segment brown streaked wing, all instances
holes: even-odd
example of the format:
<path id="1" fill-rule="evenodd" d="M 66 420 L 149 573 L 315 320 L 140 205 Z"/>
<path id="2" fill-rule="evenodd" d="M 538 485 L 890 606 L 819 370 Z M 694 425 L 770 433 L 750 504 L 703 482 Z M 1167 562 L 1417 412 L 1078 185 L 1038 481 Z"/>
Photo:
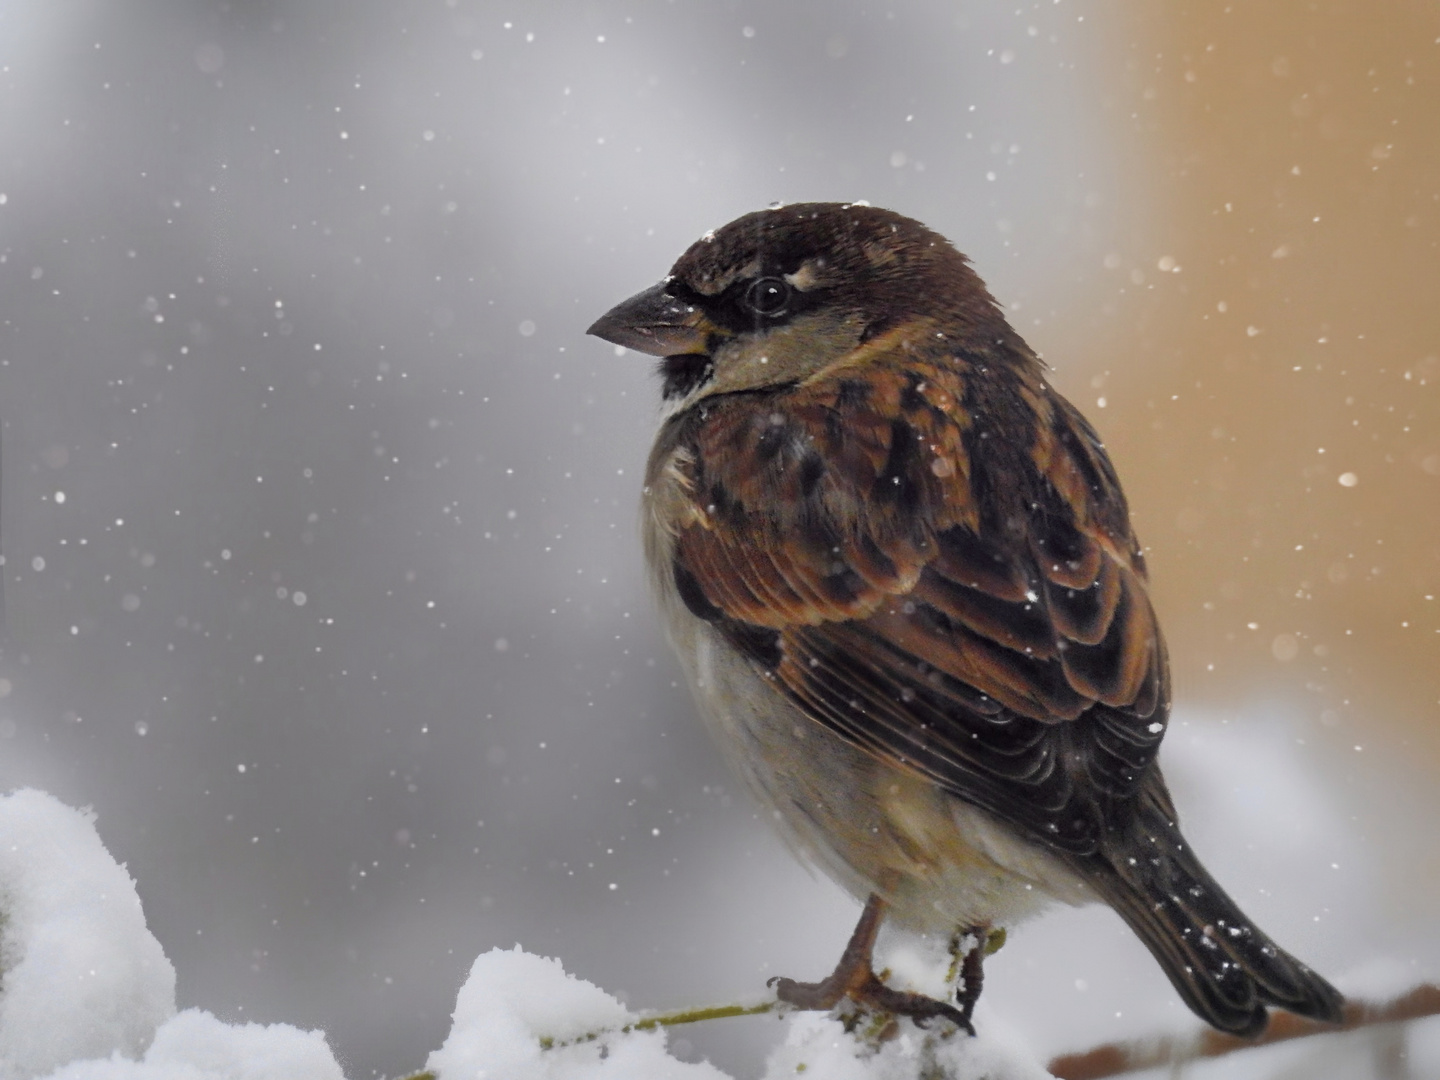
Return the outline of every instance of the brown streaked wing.
<path id="1" fill-rule="evenodd" d="M 1151 768 L 1169 707 L 1164 651 L 1117 479 L 1094 430 L 1054 392 L 1034 393 L 1041 435 L 1020 467 L 1025 476 L 991 475 L 982 489 L 1014 502 L 1000 509 L 976 506 L 972 476 L 994 466 L 979 440 L 968 439 L 963 360 L 925 365 L 910 355 L 873 361 L 799 388 L 708 400 L 704 415 L 688 418 L 689 480 L 696 511 L 676 537 L 676 580 L 704 594 L 689 605 L 774 676 L 776 686 L 817 720 L 868 751 L 896 761 L 1060 848 L 1077 853 L 1092 850 L 1107 807 L 1133 797 Z M 1025 522 L 1021 535 L 1003 535 L 982 523 L 1018 520 Z"/>

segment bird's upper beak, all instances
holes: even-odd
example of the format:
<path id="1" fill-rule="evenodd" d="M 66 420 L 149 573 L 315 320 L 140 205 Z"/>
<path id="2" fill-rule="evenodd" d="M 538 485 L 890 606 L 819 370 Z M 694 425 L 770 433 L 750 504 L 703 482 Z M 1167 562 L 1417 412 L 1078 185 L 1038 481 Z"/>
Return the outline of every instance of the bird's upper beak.
<path id="1" fill-rule="evenodd" d="M 661 357 L 705 352 L 709 335 L 715 328 L 699 309 L 667 293 L 668 279 L 618 304 L 588 328 L 587 333 L 627 348 Z"/>

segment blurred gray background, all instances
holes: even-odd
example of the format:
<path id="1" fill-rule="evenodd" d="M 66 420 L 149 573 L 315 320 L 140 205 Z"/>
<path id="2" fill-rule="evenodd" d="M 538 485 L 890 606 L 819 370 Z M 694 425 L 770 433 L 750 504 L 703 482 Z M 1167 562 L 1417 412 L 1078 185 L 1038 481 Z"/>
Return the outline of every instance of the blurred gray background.
<path id="1" fill-rule="evenodd" d="M 455 991 L 477 952 L 519 942 L 645 1007 L 717 1002 L 755 991 L 770 973 L 817 978 L 838 955 L 856 907 L 791 862 L 730 782 L 698 727 L 645 595 L 636 526 L 639 477 L 657 413 L 650 361 L 582 335 L 605 308 L 654 281 L 703 230 L 776 200 L 867 199 L 925 220 L 960 245 L 1107 437 L 1130 487 L 1175 651 L 1182 718 L 1166 757 L 1213 867 L 1286 943 L 1337 976 L 1387 961 L 1419 977 L 1433 958 L 1436 607 L 1437 341 L 1434 290 L 1436 65 L 1432 8 L 1395 4 L 1388 22 L 1340 4 L 1319 16 L 1298 3 L 1233 17 L 1217 3 L 1171 17 L 1138 3 L 580 3 L 0 1 L 0 541 L 5 557 L 0 679 L 0 780 L 96 807 L 102 837 L 137 879 L 151 925 L 178 969 L 180 1001 L 224 1016 L 325 1028 L 353 1077 L 415 1069 L 444 1038 Z M 1081 912 L 1041 922 L 993 961 L 987 1007 L 1043 1054 L 1186 1021 L 1159 972 L 1108 912 Z M 752 1071 L 775 1023 L 757 1020 L 685 1034 L 681 1051 Z M 1317 241 L 1322 215 L 1357 225 Z"/>

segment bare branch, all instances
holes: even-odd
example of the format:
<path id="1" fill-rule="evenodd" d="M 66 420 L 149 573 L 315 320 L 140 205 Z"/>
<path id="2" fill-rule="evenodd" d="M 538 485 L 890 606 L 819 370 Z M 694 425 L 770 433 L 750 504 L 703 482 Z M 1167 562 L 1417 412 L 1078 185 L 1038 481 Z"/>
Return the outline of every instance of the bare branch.
<path id="1" fill-rule="evenodd" d="M 1274 1013 L 1266 1030 L 1255 1039 L 1244 1039 L 1208 1030 L 1193 1036 L 1160 1038 L 1102 1045 L 1085 1052 L 1061 1055 L 1050 1062 L 1046 1068 L 1060 1080 L 1098 1080 L 1148 1068 L 1197 1059 L 1220 1057 L 1232 1052 L 1310 1036 L 1345 1031 L 1363 1027 L 1404 1021 L 1440 1014 L 1440 987 L 1424 984 L 1385 1004 L 1353 1001 L 1345 1005 L 1343 1022 L 1337 1025 L 1319 1023 L 1282 1012 Z"/>

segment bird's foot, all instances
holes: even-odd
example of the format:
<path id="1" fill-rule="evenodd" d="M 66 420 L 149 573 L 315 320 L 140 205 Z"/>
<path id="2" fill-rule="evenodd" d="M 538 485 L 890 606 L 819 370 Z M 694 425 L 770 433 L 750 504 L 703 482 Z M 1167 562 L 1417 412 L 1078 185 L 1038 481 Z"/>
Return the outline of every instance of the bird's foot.
<path id="1" fill-rule="evenodd" d="M 837 972 L 817 983 L 803 983 L 784 977 L 772 978 L 768 984 L 774 987 L 778 999 L 797 1008 L 811 1010 L 830 1010 L 847 998 L 868 1012 L 908 1017 L 919 1027 L 927 1027 L 930 1021 L 938 1017 L 946 1019 L 973 1036 L 975 1031 L 967 1016 L 954 1006 L 917 993 L 898 991 L 888 986 L 866 966 L 864 970 L 846 973 Z"/>
<path id="2" fill-rule="evenodd" d="M 957 955 L 959 980 L 957 996 L 961 1026 L 973 1034 L 972 1018 L 974 1010 L 983 989 L 983 959 L 989 949 L 991 934 L 989 926 L 981 925 L 970 928 L 956 938 L 951 951 L 965 950 L 962 955 Z M 1001 930 L 996 949 L 1004 942 L 1004 934 Z"/>
<path id="3" fill-rule="evenodd" d="M 869 1013 L 909 1017 L 918 1027 L 925 1027 L 935 1017 L 944 1017 L 972 1036 L 975 1032 L 969 1016 L 973 1001 L 963 1010 L 921 994 L 893 990 L 875 974 L 870 959 L 886 903 L 876 894 L 871 896 L 835 971 L 817 983 L 803 983 L 784 977 L 772 977 L 766 984 L 773 987 L 779 1000 L 800 1009 L 827 1011 L 848 999 Z M 978 981 L 974 992 L 978 997 Z"/>
<path id="4" fill-rule="evenodd" d="M 773 977 L 767 981 L 767 986 L 774 988 L 779 1001 L 803 1010 L 829 1010 L 847 995 L 847 987 L 835 977 L 838 972 L 819 982 L 804 983 L 785 977 Z"/>
<path id="5" fill-rule="evenodd" d="M 949 1004 L 918 993 L 894 990 L 872 974 L 864 985 L 851 991 L 849 996 L 858 1003 L 872 1010 L 910 1018 L 919 1027 L 924 1028 L 936 1017 L 947 1019 L 973 1037 L 976 1032 L 967 1014 Z"/>

